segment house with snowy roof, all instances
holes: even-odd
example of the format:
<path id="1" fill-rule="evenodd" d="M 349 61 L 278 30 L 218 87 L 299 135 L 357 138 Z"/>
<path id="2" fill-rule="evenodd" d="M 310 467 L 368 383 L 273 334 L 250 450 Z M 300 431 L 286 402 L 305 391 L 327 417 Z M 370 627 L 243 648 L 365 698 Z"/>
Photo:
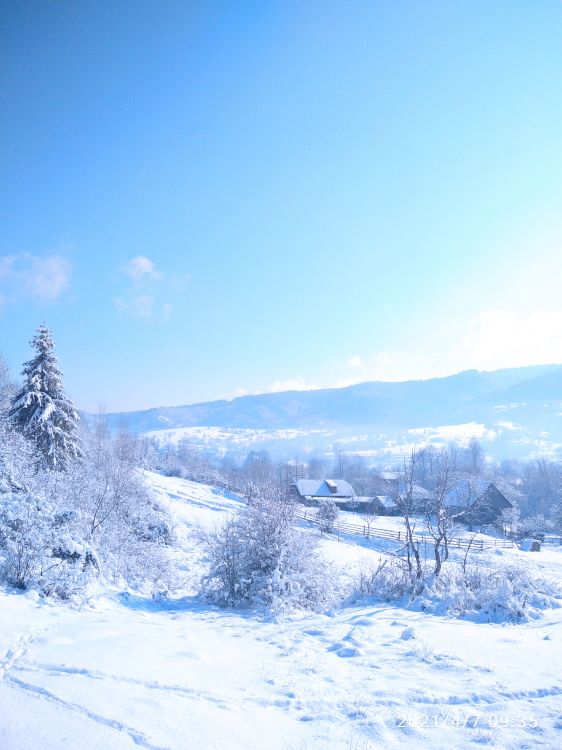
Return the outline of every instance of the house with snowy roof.
<path id="1" fill-rule="evenodd" d="M 332 500 L 340 507 L 345 507 L 354 500 L 355 496 L 354 490 L 350 484 L 344 480 L 340 479 L 328 479 L 322 480 L 300 479 L 294 483 L 293 488 L 299 501 L 309 505 L 317 505 L 320 501 L 327 500 Z"/>
<path id="2" fill-rule="evenodd" d="M 484 525 L 496 523 L 504 509 L 512 508 L 513 504 L 498 488 L 494 483 L 488 480 L 472 479 L 461 479 L 449 490 L 444 499 L 444 503 L 454 519 L 467 524 L 471 527 L 475 525 Z"/>
<path id="3" fill-rule="evenodd" d="M 387 516 L 399 515 L 400 511 L 395 498 L 391 495 L 378 495 L 371 498 L 370 511 L 371 512 L 378 515 L 389 515 Z"/>

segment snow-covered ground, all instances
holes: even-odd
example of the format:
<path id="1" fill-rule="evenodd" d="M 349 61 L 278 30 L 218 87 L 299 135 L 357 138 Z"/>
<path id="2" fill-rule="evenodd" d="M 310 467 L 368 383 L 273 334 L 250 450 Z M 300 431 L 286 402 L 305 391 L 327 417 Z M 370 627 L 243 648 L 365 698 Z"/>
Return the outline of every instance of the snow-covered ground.
<path id="1" fill-rule="evenodd" d="M 121 749 L 138 747 L 157 750 L 270 750 L 366 750 L 382 748 L 466 748 L 483 745 L 495 748 L 559 748 L 562 744 L 562 609 L 545 610 L 540 618 L 518 625 L 486 624 L 438 616 L 384 604 L 363 603 L 325 614 L 311 614 L 273 619 L 245 611 L 221 611 L 202 602 L 193 593 L 203 565 L 197 543 L 198 528 L 212 528 L 240 504 L 236 496 L 182 480 L 148 474 L 155 491 L 176 516 L 184 590 L 176 600 L 157 602 L 128 593 L 104 591 L 80 609 L 6 591 L 0 592 L 0 744 L 1 750 Z M 323 554 L 351 575 L 358 566 L 378 559 L 380 552 L 350 538 L 323 540 Z M 542 574 L 561 577 L 562 551 L 552 548 L 537 554 L 506 550 L 500 554 L 538 568 Z"/>

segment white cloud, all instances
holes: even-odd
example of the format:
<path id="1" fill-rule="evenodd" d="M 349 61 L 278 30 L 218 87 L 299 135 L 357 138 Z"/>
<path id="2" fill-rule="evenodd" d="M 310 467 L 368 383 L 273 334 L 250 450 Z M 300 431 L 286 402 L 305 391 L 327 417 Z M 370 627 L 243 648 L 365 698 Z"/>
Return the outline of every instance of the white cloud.
<path id="1" fill-rule="evenodd" d="M 21 295 L 47 302 L 53 301 L 61 296 L 70 286 L 72 267 L 70 262 L 60 254 L 51 254 L 43 256 L 37 256 L 26 253 L 22 253 L 18 255 L 0 257 L 0 278 L 5 286 L 7 293 L 3 299 L 8 302 L 12 295 L 16 297 Z"/>
<path id="2" fill-rule="evenodd" d="M 0 279 L 7 277 L 10 273 L 16 260 L 17 260 L 17 256 L 0 256 Z"/>
<path id="3" fill-rule="evenodd" d="M 46 301 L 50 301 L 56 299 L 69 288 L 72 267 L 68 260 L 59 255 L 52 255 L 42 258 L 37 257 L 32 258 L 28 275 L 25 280 L 26 287 L 30 295 Z"/>
<path id="4" fill-rule="evenodd" d="M 309 383 L 301 376 L 284 380 L 277 380 L 270 384 L 268 388 L 268 391 L 273 393 L 292 390 L 306 391 L 318 389 L 317 385 Z"/>
<path id="5" fill-rule="evenodd" d="M 460 342 L 451 353 L 451 360 L 480 369 L 492 369 L 558 362 L 562 362 L 562 310 L 554 311 L 541 310 L 519 317 L 509 312 L 499 310 L 482 313 L 472 320 Z"/>
<path id="6" fill-rule="evenodd" d="M 140 319 L 149 320 L 165 320 L 171 317 L 174 307 L 169 298 L 174 299 L 184 287 L 190 277 L 182 276 L 168 275 L 158 269 L 154 261 L 147 257 L 139 255 L 133 258 L 121 268 L 121 272 L 130 279 L 128 286 L 114 302 L 115 306 L 120 310 Z"/>
<path id="7" fill-rule="evenodd" d="M 169 303 L 160 304 L 152 294 L 146 293 L 134 294 L 126 298 L 114 298 L 114 304 L 117 309 L 136 318 L 155 321 L 163 321 L 170 317 L 172 310 L 172 305 Z"/>
<path id="8" fill-rule="evenodd" d="M 122 269 L 123 273 L 131 278 L 133 282 L 138 283 L 146 279 L 159 280 L 163 278 L 163 274 L 157 270 L 155 263 L 149 258 L 145 256 L 136 256 L 129 261 Z"/>
<path id="9" fill-rule="evenodd" d="M 363 363 L 363 359 L 360 355 L 356 355 L 354 356 L 353 356 L 347 360 L 347 366 L 350 368 L 359 368 L 363 366 L 364 362 Z"/>
<path id="10" fill-rule="evenodd" d="M 126 300 L 118 299 L 114 301 L 117 308 L 136 317 L 147 319 L 152 317 L 155 309 L 155 300 L 150 294 L 141 294 L 132 297 Z"/>
<path id="11" fill-rule="evenodd" d="M 562 363 L 562 310 L 548 311 L 540 310 L 521 316 L 502 310 L 483 312 L 468 322 L 464 331 L 460 332 L 457 340 L 451 342 L 440 351 L 431 349 L 431 335 L 427 341 L 425 350 L 385 350 L 362 359 L 353 357 L 356 372 L 352 378 L 344 377 L 334 385 L 340 387 L 368 380 L 391 381 L 421 379 L 450 375 L 467 369 L 490 370 L 539 364 Z M 351 367 L 351 360 L 347 360 L 346 366 Z"/>
<path id="12" fill-rule="evenodd" d="M 341 378 L 322 379 L 321 384 L 312 383 L 302 376 L 272 382 L 265 391 L 274 393 L 293 390 L 304 391 L 322 388 L 340 388 L 371 380 L 376 381 L 398 381 L 426 379 L 451 375 L 467 369 L 490 370 L 540 364 L 562 363 L 562 310 L 552 311 L 536 311 L 527 315 L 517 316 L 506 311 L 485 311 L 468 322 L 455 341 L 451 341 L 440 349 L 431 350 L 431 333 L 424 343 L 427 348 L 420 350 L 397 349 L 381 351 L 369 356 L 357 355 L 339 362 L 338 368 Z M 238 389 L 230 398 L 249 393 L 263 393 L 264 391 Z M 352 378 L 348 371 L 353 368 Z"/>

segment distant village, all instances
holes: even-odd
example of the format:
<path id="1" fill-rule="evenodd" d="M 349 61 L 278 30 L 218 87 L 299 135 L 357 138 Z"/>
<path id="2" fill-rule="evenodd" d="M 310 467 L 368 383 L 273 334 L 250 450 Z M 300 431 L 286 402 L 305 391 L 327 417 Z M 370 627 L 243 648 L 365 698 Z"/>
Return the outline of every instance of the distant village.
<path id="1" fill-rule="evenodd" d="M 380 483 L 377 494 L 367 496 L 357 495 L 349 482 L 341 479 L 331 479 L 319 480 L 301 479 L 294 482 L 291 489 L 298 501 L 310 506 L 317 506 L 330 499 L 340 509 L 359 513 L 392 516 L 400 515 L 401 510 L 399 498 L 406 490 L 405 483 L 390 472 L 383 472 L 380 476 Z M 504 511 L 513 508 L 513 504 L 494 483 L 483 479 L 465 478 L 457 481 L 452 487 L 446 490 L 443 503 L 450 517 L 457 521 L 471 526 L 477 523 L 481 525 L 498 524 Z M 435 501 L 432 491 L 414 483 L 408 490 L 412 496 L 414 510 L 421 514 L 427 511 Z"/>

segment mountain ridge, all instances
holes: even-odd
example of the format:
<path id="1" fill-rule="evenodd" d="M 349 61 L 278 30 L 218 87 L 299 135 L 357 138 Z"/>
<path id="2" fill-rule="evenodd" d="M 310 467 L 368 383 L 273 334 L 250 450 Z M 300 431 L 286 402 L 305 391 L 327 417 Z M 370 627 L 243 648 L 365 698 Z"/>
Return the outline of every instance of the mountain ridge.
<path id="1" fill-rule="evenodd" d="M 470 424 L 480 425 L 484 439 L 501 447 L 500 455 L 513 443 L 515 456 L 525 452 L 517 442 L 531 446 L 547 443 L 550 454 L 562 440 L 562 365 L 552 364 L 489 371 L 467 370 L 453 375 L 423 380 L 393 381 L 368 381 L 339 388 L 329 388 L 306 391 L 289 391 L 240 396 L 230 400 L 223 399 L 180 406 L 158 407 L 130 412 L 116 412 L 105 415 L 112 429 L 125 422 L 133 432 L 140 434 L 205 428 L 270 432 L 287 430 L 326 431 L 330 444 L 365 431 L 377 436 L 377 442 L 407 443 L 406 437 L 413 432 Z M 318 440 L 318 449 L 326 448 L 326 441 Z M 370 442 L 366 438 L 363 448 L 368 449 Z M 518 434 L 498 435 L 498 431 Z"/>

